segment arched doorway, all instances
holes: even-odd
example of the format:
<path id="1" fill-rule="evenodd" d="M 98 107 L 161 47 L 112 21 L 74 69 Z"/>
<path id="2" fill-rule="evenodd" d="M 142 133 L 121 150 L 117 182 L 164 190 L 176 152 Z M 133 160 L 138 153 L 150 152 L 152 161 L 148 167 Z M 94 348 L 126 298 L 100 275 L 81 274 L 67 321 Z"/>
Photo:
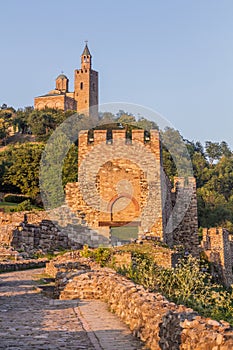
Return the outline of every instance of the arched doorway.
<path id="1" fill-rule="evenodd" d="M 140 213 L 140 208 L 138 203 L 136 199 L 132 197 L 127 194 L 121 194 L 121 195 L 114 197 L 109 204 L 111 218 L 110 235 L 111 245 L 115 246 L 125 244 L 133 240 L 138 238 L 138 227 L 140 224 L 140 222 L 134 220 L 139 217 Z"/>

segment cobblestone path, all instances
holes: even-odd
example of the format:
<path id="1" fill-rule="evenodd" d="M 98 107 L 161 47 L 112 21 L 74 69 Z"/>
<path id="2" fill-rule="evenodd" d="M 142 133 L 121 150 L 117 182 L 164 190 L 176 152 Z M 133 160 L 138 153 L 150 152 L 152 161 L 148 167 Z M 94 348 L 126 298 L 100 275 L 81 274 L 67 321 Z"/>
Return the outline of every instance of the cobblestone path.
<path id="1" fill-rule="evenodd" d="M 33 278 L 37 274 L 44 271 L 39 269 L 7 273 L 0 275 L 0 349 L 8 350 L 19 350 L 23 349 L 28 350 L 56 350 L 60 349 L 64 350 L 68 349 L 77 350 L 130 350 L 143 349 L 142 345 L 137 339 L 133 337 L 128 328 L 120 321 L 118 317 L 110 313 L 107 308 L 106 304 L 100 301 L 76 300 L 57 300 L 51 299 L 40 293 Z"/>

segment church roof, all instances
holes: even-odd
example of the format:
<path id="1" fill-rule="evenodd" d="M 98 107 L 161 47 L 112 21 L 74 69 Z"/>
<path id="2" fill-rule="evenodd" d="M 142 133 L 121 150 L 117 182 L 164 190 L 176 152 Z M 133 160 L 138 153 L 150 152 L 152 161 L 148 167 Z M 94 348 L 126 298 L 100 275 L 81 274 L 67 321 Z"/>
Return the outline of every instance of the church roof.
<path id="1" fill-rule="evenodd" d="M 84 50 L 82 54 L 83 57 L 83 55 L 90 56 L 91 56 L 91 54 L 87 45 L 86 43 Z"/>
<path id="2" fill-rule="evenodd" d="M 55 79 L 67 79 L 68 80 L 67 76 L 63 74 L 61 74 Z"/>

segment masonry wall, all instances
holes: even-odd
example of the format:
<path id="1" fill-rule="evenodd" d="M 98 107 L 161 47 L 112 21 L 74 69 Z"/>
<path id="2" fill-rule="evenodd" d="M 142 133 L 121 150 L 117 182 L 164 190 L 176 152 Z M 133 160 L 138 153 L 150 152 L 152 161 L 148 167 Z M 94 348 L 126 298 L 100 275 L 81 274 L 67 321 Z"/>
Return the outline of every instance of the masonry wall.
<path id="1" fill-rule="evenodd" d="M 64 232 L 61 232 L 57 226 L 50 220 L 42 220 L 38 225 L 25 223 L 21 223 L 13 232 L 13 236 L 11 244 L 16 250 L 22 251 L 27 253 L 32 254 L 36 252 L 40 252 L 44 253 L 51 252 L 58 250 L 73 249 L 81 249 L 81 244 L 77 243 L 70 239 L 68 235 Z"/>
<path id="2" fill-rule="evenodd" d="M 142 287 L 119 275 L 113 270 L 106 268 L 101 268 L 96 264 L 87 259 L 76 259 L 75 266 L 76 271 L 72 273 L 71 267 L 72 263 L 70 261 L 66 266 L 61 261 L 60 268 L 58 260 L 53 263 L 57 266 L 52 269 L 53 261 L 48 264 L 49 268 L 45 270 L 56 274 L 55 286 L 57 294 L 60 299 L 100 299 L 108 303 L 110 310 L 118 315 L 130 328 L 134 335 L 138 337 L 145 342 L 147 347 L 152 350 L 219 350 L 229 350 L 233 348 L 233 330 L 227 322 L 218 322 L 209 318 L 205 318 L 200 316 L 191 309 L 181 305 L 177 305 L 168 301 L 165 297 L 158 293 L 150 293 Z"/>
<path id="3" fill-rule="evenodd" d="M 109 227 L 116 225 L 121 222 L 124 225 L 138 225 L 139 231 L 139 236 L 150 233 L 165 242 L 171 242 L 171 232 L 165 232 L 166 218 L 163 212 L 167 198 L 167 181 L 161 167 L 161 161 L 160 138 L 157 130 L 152 130 L 149 143 L 144 143 L 144 130 L 132 130 L 132 143 L 126 143 L 126 137 L 125 130 L 112 130 L 112 141 L 107 140 L 106 130 L 94 130 L 94 142 L 89 142 L 88 135 L 88 131 L 82 131 L 79 135 L 79 182 L 76 184 L 68 184 L 66 187 L 66 200 L 67 204 L 74 212 L 78 212 L 82 214 L 86 223 L 105 237 L 109 237 Z M 163 191 L 165 188 L 165 196 Z"/>
<path id="4" fill-rule="evenodd" d="M 88 137 L 88 131 L 81 131 L 79 135 L 79 182 L 75 184 L 68 184 L 66 188 L 66 202 L 73 212 L 81 213 L 87 225 L 108 239 L 110 227 L 122 222 L 122 226 L 128 224 L 138 226 L 139 237 L 150 236 L 166 243 L 170 246 L 174 244 L 183 245 L 186 251 L 198 257 L 199 251 L 197 213 L 196 186 L 195 178 L 191 177 L 186 180 L 182 178 L 176 178 L 173 190 L 170 182 L 163 169 L 162 165 L 160 136 L 158 130 L 150 130 L 150 141 L 145 143 L 144 138 L 144 130 L 136 129 L 132 131 L 132 142 L 126 142 L 126 130 L 112 130 L 112 140 L 107 140 L 106 130 L 94 130 L 94 138 L 90 141 Z"/>
<path id="5" fill-rule="evenodd" d="M 174 179 L 173 202 L 173 213 L 172 217 L 173 235 L 173 240 L 174 244 L 183 246 L 186 252 L 198 257 L 200 252 L 198 237 L 197 205 L 196 188 L 196 182 L 194 177 L 190 177 L 186 180 L 187 179 L 180 177 L 179 179 L 178 177 Z"/>
<path id="6" fill-rule="evenodd" d="M 65 94 L 56 94 L 52 95 L 37 97 L 34 99 L 34 103 L 35 109 L 40 110 L 41 110 L 47 107 L 50 108 L 65 110 L 76 110 L 76 101 L 72 98 L 68 96 Z"/>
<path id="7" fill-rule="evenodd" d="M 98 72 L 88 68 L 83 67 L 80 69 L 75 70 L 74 83 L 74 97 L 77 103 L 77 113 L 89 115 L 89 108 L 92 107 L 91 111 L 93 116 L 98 116 Z"/>
<path id="8" fill-rule="evenodd" d="M 11 245 L 11 244 L 13 237 L 13 232 L 15 228 L 23 222 L 24 222 L 25 218 L 25 213 L 27 216 L 27 222 L 30 223 L 38 224 L 40 222 L 44 219 L 48 218 L 48 213 L 44 211 L 38 211 L 36 212 L 26 212 L 4 213 L 0 213 L 0 245 Z"/>
<path id="9" fill-rule="evenodd" d="M 203 239 L 201 244 L 204 251 L 209 261 L 214 264 L 214 269 L 211 273 L 224 284 L 229 287 L 233 284 L 232 263 L 232 257 L 231 242 L 229 238 L 229 233 L 226 229 L 220 228 L 212 228 L 208 229 L 206 227 L 203 231 Z"/>
<path id="10" fill-rule="evenodd" d="M 99 234 L 94 230 L 90 229 L 82 218 L 78 218 L 76 214 L 70 211 L 69 207 L 64 205 L 56 209 L 49 211 L 23 212 L 11 213 L 0 213 L 0 247 L 8 246 L 32 254 L 39 251 L 45 252 L 60 249 L 76 249 L 85 244 L 89 245 L 91 247 L 97 247 L 101 244 L 106 246 L 109 242 L 105 237 Z"/>

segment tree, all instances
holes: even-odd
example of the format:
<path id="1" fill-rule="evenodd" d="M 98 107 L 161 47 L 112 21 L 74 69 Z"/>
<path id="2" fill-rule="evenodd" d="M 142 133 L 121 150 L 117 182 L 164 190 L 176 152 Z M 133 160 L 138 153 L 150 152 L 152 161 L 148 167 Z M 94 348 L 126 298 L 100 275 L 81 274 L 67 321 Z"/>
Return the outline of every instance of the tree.
<path id="1" fill-rule="evenodd" d="M 226 157 L 231 157 L 232 155 L 232 153 L 228 145 L 225 141 L 222 141 L 220 145 L 222 155 Z"/>
<path id="2" fill-rule="evenodd" d="M 40 186 L 43 202 L 46 208 L 54 208 L 58 207 L 63 204 L 65 199 L 64 190 L 64 184 L 72 179 L 73 180 L 73 172 L 71 178 L 68 172 L 72 165 L 75 161 L 76 155 L 74 157 L 75 149 L 70 140 L 62 130 L 58 130 L 55 134 L 50 137 L 49 141 L 46 145 L 45 150 L 42 155 L 41 159 L 40 174 Z M 70 150 L 70 154 L 68 156 L 66 164 L 64 171 L 63 170 L 64 163 L 66 158 Z"/>
<path id="3" fill-rule="evenodd" d="M 2 179 L 4 185 L 14 186 L 19 189 L 22 194 L 30 196 L 31 198 L 35 198 L 40 192 L 39 185 L 39 168 L 41 155 L 44 147 L 43 145 L 34 144 L 26 143 L 28 144 L 18 145 L 10 148 L 1 155 L 1 156 L 5 158 L 5 166 L 4 173 Z"/>
<path id="4" fill-rule="evenodd" d="M 221 158 L 222 152 L 220 144 L 217 142 L 206 141 L 205 147 L 206 153 L 210 161 L 211 166 L 213 163 Z"/>
<path id="5" fill-rule="evenodd" d="M 64 163 L 62 173 L 62 182 L 63 186 L 70 182 L 77 182 L 78 180 L 78 147 L 74 144 L 72 144 L 64 160 Z"/>
<path id="6" fill-rule="evenodd" d="M 169 162 L 171 166 L 171 161 L 175 163 L 172 166 L 173 169 L 176 168 L 176 173 L 175 175 L 187 177 L 192 176 L 193 172 L 190 156 L 184 140 L 178 131 L 172 128 L 168 127 L 162 132 L 161 133 L 162 145 L 166 150 L 169 154 Z M 165 165 L 165 170 L 167 170 L 166 167 L 166 162 Z"/>
<path id="7" fill-rule="evenodd" d="M 140 117 L 136 123 L 136 126 L 139 128 L 149 131 L 152 129 L 156 129 L 157 130 L 159 129 L 157 124 L 153 121 L 151 121 L 143 117 Z"/>

